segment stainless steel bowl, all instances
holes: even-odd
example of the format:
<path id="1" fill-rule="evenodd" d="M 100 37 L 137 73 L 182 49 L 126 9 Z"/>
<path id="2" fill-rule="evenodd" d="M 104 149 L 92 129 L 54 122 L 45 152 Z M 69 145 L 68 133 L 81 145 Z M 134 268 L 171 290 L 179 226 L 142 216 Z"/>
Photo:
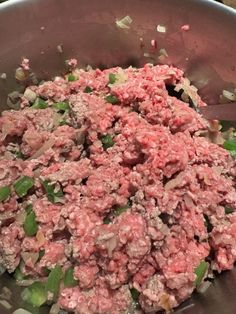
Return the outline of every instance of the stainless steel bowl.
<path id="1" fill-rule="evenodd" d="M 165 48 L 168 54 L 167 63 L 171 63 L 185 70 L 187 75 L 199 89 L 204 100 L 211 104 L 216 103 L 223 89 L 230 89 L 236 86 L 236 11 L 213 1 L 207 0 L 120 0 L 113 1 L 105 0 L 11 0 L 0 5 L 0 73 L 6 73 L 8 79 L 0 81 L 0 107 L 2 111 L 5 107 L 6 97 L 9 92 L 18 88 L 14 78 L 15 71 L 22 57 L 29 57 L 32 69 L 39 78 L 46 79 L 65 70 L 65 60 L 72 57 L 78 58 L 80 66 L 92 65 L 104 68 L 116 65 L 131 65 L 140 66 L 147 62 L 158 62 L 157 53 L 149 59 L 143 55 L 151 50 L 150 41 L 156 38 L 158 49 Z M 234 292 L 236 287 L 236 269 L 219 276 L 204 294 L 195 294 L 190 300 L 186 301 L 175 313 L 194 314 L 236 314 L 236 304 Z M 0 286 L 11 286 L 13 290 L 13 297 L 14 309 L 20 307 L 21 301 L 19 295 L 20 291 L 8 275 L 0 277 Z M 115 21 L 127 15 L 134 19 L 130 29 L 126 30 L 117 28 Z M 166 34 L 158 33 L 156 29 L 158 24 L 166 26 L 167 30 Z M 182 24 L 189 24 L 191 29 L 187 32 L 181 31 Z M 8 311 L 0 306 L 0 314 L 12 314 L 13 310 Z M 39 313 L 48 313 L 49 309 L 45 308 Z M 143 38 L 144 46 L 140 45 L 140 38 Z M 62 52 L 59 52 L 58 46 L 62 47 Z"/>

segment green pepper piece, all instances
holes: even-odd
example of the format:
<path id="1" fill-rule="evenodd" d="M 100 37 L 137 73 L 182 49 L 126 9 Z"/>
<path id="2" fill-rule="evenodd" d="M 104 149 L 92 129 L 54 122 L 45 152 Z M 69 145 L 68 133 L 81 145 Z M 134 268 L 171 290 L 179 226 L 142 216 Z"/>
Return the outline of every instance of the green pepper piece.
<path id="1" fill-rule="evenodd" d="M 20 151 L 17 151 L 16 153 L 15 151 L 15 155 L 17 159 L 25 159 L 25 158 L 24 154 Z"/>
<path id="2" fill-rule="evenodd" d="M 38 261 L 40 261 L 45 254 L 45 250 L 43 249 L 39 251 L 39 256 Z"/>
<path id="3" fill-rule="evenodd" d="M 67 269 L 65 273 L 64 280 L 64 286 L 67 287 L 73 287 L 77 285 L 78 285 L 78 280 L 75 280 L 73 275 L 74 273 L 74 269 L 71 267 Z"/>
<path id="4" fill-rule="evenodd" d="M 235 151 L 236 149 L 236 141 L 234 140 L 226 140 L 223 145 L 224 148 L 230 151 Z"/>
<path id="5" fill-rule="evenodd" d="M 30 211 L 27 215 L 23 224 L 23 227 L 25 232 L 27 236 L 33 236 L 37 233 L 38 229 L 38 223 L 36 221 L 36 216 L 34 212 L 35 211 Z"/>
<path id="6" fill-rule="evenodd" d="M 33 205 L 32 204 L 28 204 L 25 208 L 26 213 L 29 214 L 33 209 Z"/>
<path id="7" fill-rule="evenodd" d="M 139 296 L 140 294 L 138 290 L 134 288 L 132 288 L 131 287 L 130 292 L 134 301 L 137 302 L 138 302 Z"/>
<path id="8" fill-rule="evenodd" d="M 208 263 L 203 260 L 203 262 L 202 260 L 197 268 L 195 268 L 194 272 L 196 275 L 197 276 L 194 282 L 195 285 L 198 286 L 201 284 L 208 269 Z"/>
<path id="9" fill-rule="evenodd" d="M 101 141 L 103 145 L 103 147 L 105 150 L 113 146 L 115 143 L 113 140 L 113 138 L 110 134 L 106 134 L 108 135 L 105 135 L 101 137 Z"/>
<path id="10" fill-rule="evenodd" d="M 110 73 L 109 76 L 109 84 L 114 84 L 116 81 L 116 75 L 114 73 Z"/>
<path id="11" fill-rule="evenodd" d="M 73 74 L 69 74 L 67 78 L 69 82 L 74 81 L 78 80 L 76 78 Z"/>
<path id="12" fill-rule="evenodd" d="M 223 145 L 224 148 L 230 152 L 231 156 L 235 157 L 236 155 L 236 141 L 234 140 L 226 140 Z"/>
<path id="13" fill-rule="evenodd" d="M 106 224 L 110 224 L 111 222 L 112 221 L 108 218 L 104 218 L 103 223 Z"/>
<path id="14" fill-rule="evenodd" d="M 52 106 L 59 111 L 63 112 L 63 113 L 68 110 L 70 109 L 70 107 L 68 103 L 66 102 L 60 102 L 56 103 Z"/>
<path id="15" fill-rule="evenodd" d="M 26 176 L 24 176 L 19 179 L 13 184 L 16 194 L 20 197 L 24 197 L 33 186 L 34 184 L 34 179 L 30 177 Z"/>
<path id="16" fill-rule="evenodd" d="M 67 119 L 63 119 L 59 122 L 59 126 L 68 125 L 70 124 L 65 120 Z"/>
<path id="17" fill-rule="evenodd" d="M 0 188 L 0 202 L 4 202 L 3 201 L 7 200 L 10 195 L 11 192 L 9 187 L 8 186 L 4 186 Z"/>
<path id="18" fill-rule="evenodd" d="M 229 207 L 225 207 L 225 213 L 226 215 L 230 214 L 234 212 L 234 209 Z"/>
<path id="19" fill-rule="evenodd" d="M 84 93 L 89 93 L 93 92 L 93 89 L 91 87 L 87 86 L 86 86 L 84 90 Z"/>
<path id="20" fill-rule="evenodd" d="M 55 184 L 50 184 L 50 181 L 46 180 L 42 182 L 43 186 L 47 196 L 48 200 L 53 203 L 60 203 L 60 198 L 64 195 L 62 190 L 55 192 Z"/>
<path id="21" fill-rule="evenodd" d="M 108 103 L 115 104 L 119 103 L 119 99 L 115 96 L 113 95 L 109 95 L 105 97 L 105 99 Z"/>
<path id="22" fill-rule="evenodd" d="M 124 212 L 129 208 L 130 208 L 130 206 L 128 203 L 127 205 L 116 208 L 113 213 L 114 213 L 115 216 L 119 216 L 120 215 Z"/>
<path id="23" fill-rule="evenodd" d="M 46 101 L 39 97 L 35 100 L 35 101 L 33 105 L 32 104 L 31 108 L 38 109 L 44 109 L 48 108 L 48 103 L 47 105 Z"/>
<path id="24" fill-rule="evenodd" d="M 30 286 L 24 289 L 22 293 L 22 299 L 28 303 L 35 307 L 39 307 L 43 305 L 47 300 L 47 292 L 45 288 L 45 286 L 42 282 L 36 281 Z"/>
<path id="25" fill-rule="evenodd" d="M 19 265 L 15 270 L 13 274 L 14 278 L 18 281 L 22 281 L 22 280 L 26 279 L 27 275 L 26 277 L 21 271 L 19 267 Z"/>
<path id="26" fill-rule="evenodd" d="M 56 265 L 52 270 L 49 275 L 46 284 L 46 290 L 52 293 L 53 293 L 54 297 L 57 297 L 60 287 L 60 283 L 63 276 L 63 272 L 61 267 L 60 265 Z"/>

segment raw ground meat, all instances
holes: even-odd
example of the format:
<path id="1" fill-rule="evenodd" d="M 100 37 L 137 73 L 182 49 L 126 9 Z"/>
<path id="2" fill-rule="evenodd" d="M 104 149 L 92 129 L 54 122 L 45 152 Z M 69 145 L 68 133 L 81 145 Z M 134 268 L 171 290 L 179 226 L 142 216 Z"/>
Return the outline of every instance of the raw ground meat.
<path id="1" fill-rule="evenodd" d="M 195 289 L 196 269 L 202 261 L 207 260 L 210 270 L 220 271 L 232 268 L 236 259 L 236 220 L 235 161 L 226 150 L 200 135 L 208 130 L 209 123 L 186 103 L 170 94 L 169 87 L 186 82 L 182 71 L 174 67 L 145 65 L 142 69 L 129 68 L 124 70 L 120 68 L 87 71 L 76 69 L 77 61 L 73 59 L 70 64 L 74 81 L 61 76 L 37 86 L 28 87 L 44 102 L 44 108 L 38 108 L 29 101 L 24 103 L 20 111 L 4 111 L 0 119 L 0 187 L 10 186 L 10 196 L 0 203 L 0 263 L 11 273 L 19 267 L 24 275 L 45 279 L 48 270 L 59 264 L 65 271 L 72 266 L 76 286 L 66 287 L 61 284 L 58 300 L 61 309 L 79 314 L 155 313 L 162 310 L 169 311 L 190 296 Z M 23 196 L 17 195 L 13 185 L 21 176 L 28 176 L 34 179 L 33 187 Z M 26 208 L 30 203 L 36 218 L 37 230 L 34 235 L 28 235 L 25 230 Z M 197 106 L 205 106 L 193 87 L 191 93 Z M 66 104 L 66 109 L 58 109 L 59 104 Z M 230 207 L 231 213 L 225 213 L 225 207 Z M 133 301 L 133 290 L 138 297 Z"/>

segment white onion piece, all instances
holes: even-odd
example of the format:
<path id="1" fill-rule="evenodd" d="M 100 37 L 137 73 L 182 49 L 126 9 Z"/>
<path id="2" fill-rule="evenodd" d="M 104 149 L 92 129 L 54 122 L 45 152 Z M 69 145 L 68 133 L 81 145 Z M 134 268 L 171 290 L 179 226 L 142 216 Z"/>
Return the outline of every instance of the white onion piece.
<path id="1" fill-rule="evenodd" d="M 16 310 L 11 314 L 32 314 L 32 313 L 24 309 L 20 308 Z"/>
<path id="2" fill-rule="evenodd" d="M 15 220 L 21 224 L 23 224 L 23 223 L 25 220 L 27 214 L 25 210 L 21 211 L 18 213 L 17 214 L 15 217 Z"/>
<path id="3" fill-rule="evenodd" d="M 27 263 L 27 261 L 31 260 L 33 264 L 35 264 L 39 257 L 39 253 L 37 252 L 22 252 L 21 255 L 22 258 L 25 263 Z"/>
<path id="4" fill-rule="evenodd" d="M 63 53 L 63 45 L 61 44 L 59 45 L 57 45 L 57 50 L 59 53 Z"/>
<path id="5" fill-rule="evenodd" d="M 0 300 L 0 304 L 6 309 L 9 310 L 13 307 L 12 306 L 8 301 L 4 300 Z"/>
<path id="6" fill-rule="evenodd" d="M 209 281 L 204 281 L 197 289 L 197 291 L 201 293 L 205 293 L 207 289 L 211 286 L 212 283 Z"/>
<path id="7" fill-rule="evenodd" d="M 157 25 L 157 32 L 164 33 L 166 32 L 166 27 L 162 25 Z"/>
<path id="8" fill-rule="evenodd" d="M 53 124 L 55 127 L 59 126 L 61 119 L 61 115 L 58 113 L 54 113 L 53 118 Z"/>
<path id="9" fill-rule="evenodd" d="M 144 52 L 143 56 L 147 58 L 151 57 L 151 56 L 148 52 Z"/>
<path id="10" fill-rule="evenodd" d="M 16 79 L 21 82 L 22 81 L 26 80 L 26 78 L 27 78 L 25 73 L 22 67 L 20 67 L 16 69 L 15 76 Z"/>
<path id="11" fill-rule="evenodd" d="M 159 51 L 160 55 L 163 56 L 168 57 L 168 54 L 165 48 L 161 48 Z"/>
<path id="12" fill-rule="evenodd" d="M 0 77 L 2 80 L 6 80 L 7 76 L 6 73 L 1 73 Z"/>
<path id="13" fill-rule="evenodd" d="M 7 269 L 0 264 L 0 275 L 2 275 L 6 270 Z"/>
<path id="14" fill-rule="evenodd" d="M 165 188 L 165 190 L 170 190 L 175 188 L 181 184 L 183 180 L 183 173 L 181 173 L 177 175 L 176 178 L 172 179 L 166 183 Z"/>
<path id="15" fill-rule="evenodd" d="M 222 93 L 223 95 L 223 96 L 231 101 L 235 101 L 236 99 L 236 94 L 232 92 L 225 90 L 224 89 Z"/>
<path id="16" fill-rule="evenodd" d="M 12 291 L 8 288 L 4 286 L 2 289 L 0 296 L 1 299 L 5 300 L 10 301 L 12 296 Z"/>
<path id="17" fill-rule="evenodd" d="M 116 23 L 117 27 L 121 28 L 122 29 L 129 29 L 130 27 L 130 23 L 131 25 L 132 21 L 131 17 L 127 15 L 128 16 L 126 16 L 123 18 L 119 20 L 116 20 Z"/>
<path id="18" fill-rule="evenodd" d="M 116 80 L 113 84 L 109 84 L 109 86 L 112 86 L 110 87 L 125 83 L 128 79 L 128 78 L 124 71 L 122 70 L 124 69 L 119 68 L 116 74 L 115 73 L 116 79 Z"/>
<path id="19" fill-rule="evenodd" d="M 37 94 L 29 88 L 27 88 L 24 93 L 25 94 L 23 94 L 26 99 L 31 102 L 34 102 L 37 97 Z"/>
<path id="20" fill-rule="evenodd" d="M 17 280 L 16 282 L 18 286 L 26 287 L 31 285 L 36 281 L 33 279 L 27 279 L 23 280 Z"/>
<path id="21" fill-rule="evenodd" d="M 60 310 L 60 308 L 58 304 L 56 303 L 57 304 L 53 304 L 50 310 L 49 314 L 58 314 Z"/>
<path id="22" fill-rule="evenodd" d="M 45 153 L 48 149 L 52 148 L 55 142 L 56 141 L 52 138 L 51 138 L 43 144 L 29 159 L 29 160 L 36 159 Z"/>
<path id="23" fill-rule="evenodd" d="M 45 238 L 43 232 L 40 230 L 38 230 L 36 236 L 36 238 L 40 247 L 42 245 L 45 243 Z"/>
<path id="24" fill-rule="evenodd" d="M 116 236 L 112 237 L 108 242 L 107 248 L 108 250 L 108 255 L 111 259 L 112 256 L 112 253 L 115 248 L 116 248 L 117 244 L 117 240 Z"/>

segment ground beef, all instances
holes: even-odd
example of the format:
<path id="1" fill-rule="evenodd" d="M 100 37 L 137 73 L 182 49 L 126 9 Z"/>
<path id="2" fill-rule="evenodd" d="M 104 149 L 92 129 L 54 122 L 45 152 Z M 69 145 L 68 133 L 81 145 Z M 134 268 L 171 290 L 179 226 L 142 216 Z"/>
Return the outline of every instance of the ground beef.
<path id="1" fill-rule="evenodd" d="M 10 187 L 9 193 L 0 204 L 0 263 L 11 273 L 19 266 L 23 275 L 45 280 L 49 270 L 60 264 L 65 273 L 70 266 L 73 270 L 74 286 L 68 287 L 61 283 L 58 302 L 62 309 L 79 314 L 155 313 L 162 310 L 169 311 L 190 296 L 196 287 L 196 269 L 204 259 L 209 263 L 209 270 L 221 271 L 232 268 L 236 258 L 236 220 L 235 161 L 226 150 L 200 135 L 208 132 L 209 122 L 186 103 L 170 94 L 169 88 L 186 83 L 182 70 L 169 66 L 158 66 L 146 65 L 140 69 L 130 68 L 123 70 L 119 68 L 87 71 L 76 69 L 77 61 L 73 59 L 70 64 L 75 81 L 60 77 L 31 88 L 43 104 L 42 109 L 23 99 L 20 111 L 4 111 L 0 119 L 0 187 Z M 25 176 L 32 178 L 34 184 L 22 195 L 18 194 L 14 182 Z M 25 226 L 27 214 L 34 212 L 37 229 L 33 235 L 28 234 Z M 204 106 L 195 89 L 188 86 L 196 106 Z"/>

